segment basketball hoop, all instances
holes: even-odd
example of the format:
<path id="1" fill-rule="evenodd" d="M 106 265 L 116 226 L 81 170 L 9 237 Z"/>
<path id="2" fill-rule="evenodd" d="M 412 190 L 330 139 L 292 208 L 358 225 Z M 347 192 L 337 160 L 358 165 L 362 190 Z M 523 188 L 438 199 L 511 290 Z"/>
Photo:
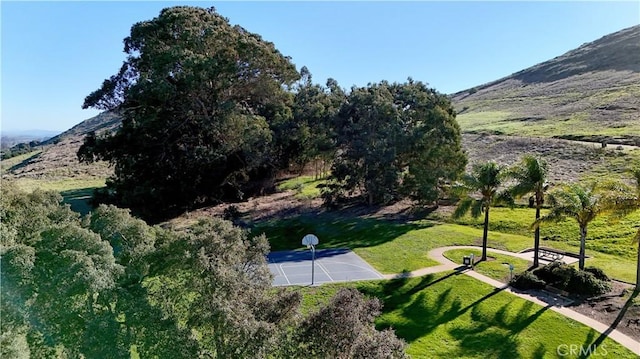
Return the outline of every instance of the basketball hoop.
<path id="1" fill-rule="evenodd" d="M 302 241 L 302 245 L 305 245 L 308 249 L 310 248 L 312 252 L 312 276 L 311 285 L 315 284 L 314 283 L 314 270 L 315 264 L 314 266 L 315 258 L 315 247 L 319 242 L 319 241 L 318 237 L 312 234 L 308 234 L 303 237 Z"/>

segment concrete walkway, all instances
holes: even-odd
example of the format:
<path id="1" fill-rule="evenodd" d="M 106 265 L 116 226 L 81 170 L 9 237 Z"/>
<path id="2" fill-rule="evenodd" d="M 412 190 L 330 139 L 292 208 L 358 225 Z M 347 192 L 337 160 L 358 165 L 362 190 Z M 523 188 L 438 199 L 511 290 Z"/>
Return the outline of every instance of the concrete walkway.
<path id="1" fill-rule="evenodd" d="M 459 249 L 482 249 L 481 247 L 475 246 L 449 246 L 433 249 L 427 254 L 442 264 L 437 266 L 429 267 L 406 273 L 386 275 L 384 277 L 388 279 L 403 277 L 411 277 L 422 276 L 439 272 L 457 269 L 474 278 L 497 288 L 501 289 L 514 295 L 552 310 L 563 315 L 579 322 L 603 334 L 629 349 L 634 353 L 640 356 L 640 342 L 637 341 L 615 329 L 612 329 L 608 326 L 591 318 L 565 307 L 566 302 L 562 297 L 550 295 L 542 299 L 538 297 L 519 291 L 510 287 L 506 284 L 493 279 L 466 268 L 462 269 L 460 265 L 451 261 L 442 254 L 448 250 Z M 531 260 L 531 253 L 515 253 L 497 249 L 487 248 L 488 252 L 496 253 L 524 259 Z"/>

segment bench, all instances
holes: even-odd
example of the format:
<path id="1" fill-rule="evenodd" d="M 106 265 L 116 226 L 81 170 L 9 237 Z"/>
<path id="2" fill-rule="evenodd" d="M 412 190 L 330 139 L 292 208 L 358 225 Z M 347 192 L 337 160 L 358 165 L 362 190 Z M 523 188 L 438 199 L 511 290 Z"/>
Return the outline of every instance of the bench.
<path id="1" fill-rule="evenodd" d="M 631 323 L 632 324 L 639 325 L 640 323 L 640 319 L 628 319 L 627 321 L 627 325 L 625 326 L 629 327 Z"/>
<path id="2" fill-rule="evenodd" d="M 540 255 L 539 253 L 540 258 L 550 258 L 554 261 L 560 260 L 564 258 L 565 252 L 554 249 L 544 247 L 540 247 L 539 250 Z"/>

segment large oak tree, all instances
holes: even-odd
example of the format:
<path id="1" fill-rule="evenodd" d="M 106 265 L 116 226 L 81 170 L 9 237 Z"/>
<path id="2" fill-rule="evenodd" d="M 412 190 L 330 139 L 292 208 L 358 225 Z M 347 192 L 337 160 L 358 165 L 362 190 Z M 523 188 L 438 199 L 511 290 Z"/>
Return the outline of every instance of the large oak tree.
<path id="1" fill-rule="evenodd" d="M 119 72 L 105 81 L 100 88 L 86 97 L 83 107 L 119 111 L 123 117 L 122 127 L 113 135 L 101 136 L 89 135 L 78 154 L 82 161 L 107 160 L 114 165 L 115 173 L 108 181 L 106 195 L 112 200 L 151 220 L 159 220 L 199 205 L 216 201 L 241 199 L 264 188 L 277 169 L 287 165 L 289 152 L 279 141 L 292 118 L 291 110 L 292 94 L 286 89 L 300 77 L 294 65 L 269 42 L 239 26 L 233 26 L 213 9 L 180 6 L 165 9 L 153 20 L 136 23 L 124 43 L 124 49 L 128 56 Z"/>

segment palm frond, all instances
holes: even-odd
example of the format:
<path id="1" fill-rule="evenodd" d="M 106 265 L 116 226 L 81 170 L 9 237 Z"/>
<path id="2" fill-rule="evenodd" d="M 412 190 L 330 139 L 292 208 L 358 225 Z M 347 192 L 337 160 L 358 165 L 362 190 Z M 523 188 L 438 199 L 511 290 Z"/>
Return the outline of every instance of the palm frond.
<path id="1" fill-rule="evenodd" d="M 482 214 L 484 207 L 484 201 L 480 200 L 475 200 L 472 207 L 471 208 L 471 216 L 475 218 L 477 218 Z"/>
<path id="2" fill-rule="evenodd" d="M 452 215 L 452 219 L 457 219 L 463 217 L 469 210 L 476 200 L 470 197 L 465 197 L 467 198 L 462 199 L 458 204 Z"/>
<path id="3" fill-rule="evenodd" d="M 511 191 L 507 190 L 499 192 L 498 192 L 493 201 L 493 203 L 498 204 L 505 204 L 512 208 L 515 204 L 514 196 L 512 195 Z"/>

